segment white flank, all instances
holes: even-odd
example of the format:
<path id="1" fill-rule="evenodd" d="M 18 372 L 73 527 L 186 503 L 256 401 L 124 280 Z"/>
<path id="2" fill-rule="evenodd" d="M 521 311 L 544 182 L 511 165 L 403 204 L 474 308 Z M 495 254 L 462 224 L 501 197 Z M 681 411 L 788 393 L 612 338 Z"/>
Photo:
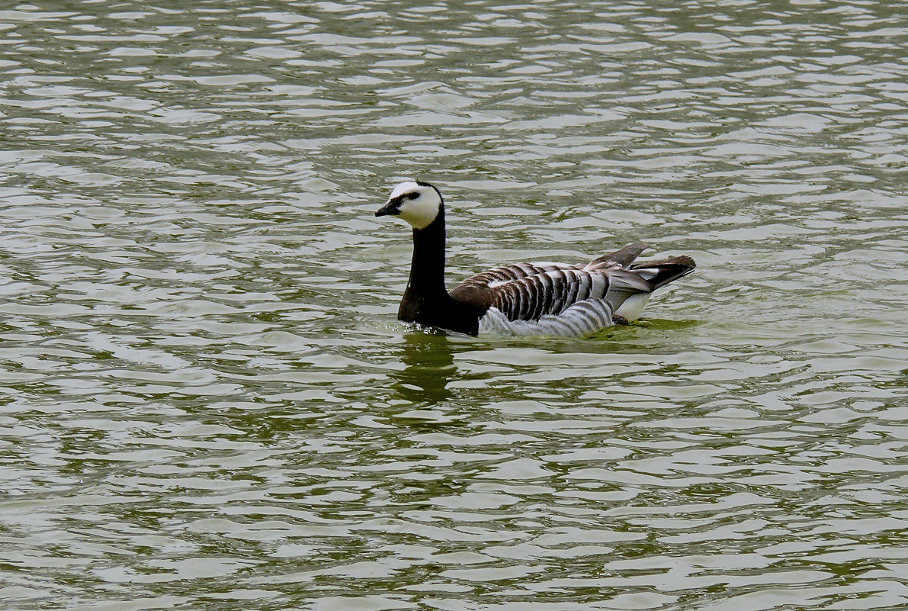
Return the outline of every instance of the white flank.
<path id="1" fill-rule="evenodd" d="M 479 321 L 479 334 L 539 336 L 582 337 L 614 324 L 610 307 L 604 299 L 588 299 L 570 306 L 558 315 L 544 315 L 537 321 L 529 321 L 521 320 L 511 321 L 497 308 L 490 308 Z"/>
<path id="2" fill-rule="evenodd" d="M 621 316 L 630 322 L 637 320 L 640 316 L 645 305 L 652 293 L 638 293 L 627 298 L 615 312 L 615 315 Z"/>

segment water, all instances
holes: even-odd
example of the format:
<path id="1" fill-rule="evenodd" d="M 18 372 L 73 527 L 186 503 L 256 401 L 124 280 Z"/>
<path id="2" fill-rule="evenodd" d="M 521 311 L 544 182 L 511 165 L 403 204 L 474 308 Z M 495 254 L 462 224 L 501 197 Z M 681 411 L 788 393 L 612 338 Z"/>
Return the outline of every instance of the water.
<path id="1" fill-rule="evenodd" d="M 183 6 L 125 2 L 26 4 L 0 9 L 0 604 L 3 608 L 434 609 L 892 609 L 908 606 L 906 371 L 908 80 L 904 7 L 891 2 L 561 3 L 444 5 L 401 2 L 211 2 Z M 655 255 L 691 254 L 700 267 L 650 302 L 642 323 L 581 340 L 467 338 L 415 332 L 394 321 L 409 266 L 410 238 L 403 225 L 371 216 L 397 181 L 412 176 L 434 181 L 448 198 L 450 283 L 496 264 L 529 259 L 577 261 L 643 239 Z"/>

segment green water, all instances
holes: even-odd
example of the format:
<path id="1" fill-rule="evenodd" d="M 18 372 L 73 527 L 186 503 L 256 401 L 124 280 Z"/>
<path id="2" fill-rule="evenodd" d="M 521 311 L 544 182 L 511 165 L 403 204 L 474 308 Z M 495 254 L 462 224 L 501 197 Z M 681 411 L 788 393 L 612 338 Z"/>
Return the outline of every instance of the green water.
<path id="1" fill-rule="evenodd" d="M 0 608 L 165 609 L 900 609 L 908 606 L 908 400 L 908 271 L 908 82 L 906 10 L 897 2 L 587 3 L 233 2 L 72 2 L 22 4 L 0 8 Z M 402 224 L 372 217 L 395 183 L 411 176 L 433 181 L 447 197 L 450 284 L 499 263 L 527 260 L 581 261 L 637 240 L 652 244 L 652 256 L 691 254 L 699 269 L 653 298 L 641 323 L 581 340 L 472 338 L 416 332 L 394 320 L 409 267 L 409 233 Z"/>

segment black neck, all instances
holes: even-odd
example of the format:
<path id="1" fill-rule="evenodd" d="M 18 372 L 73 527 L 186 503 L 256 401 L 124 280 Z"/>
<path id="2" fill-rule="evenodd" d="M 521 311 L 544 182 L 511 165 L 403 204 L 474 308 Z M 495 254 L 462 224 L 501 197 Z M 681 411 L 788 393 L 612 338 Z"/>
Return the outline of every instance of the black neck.
<path id="1" fill-rule="evenodd" d="M 444 279 L 445 255 L 445 227 L 444 208 L 443 205 L 434 221 L 423 229 L 413 229 L 413 239 L 414 247 L 407 292 L 423 296 L 438 296 L 442 294 L 447 296 Z"/>

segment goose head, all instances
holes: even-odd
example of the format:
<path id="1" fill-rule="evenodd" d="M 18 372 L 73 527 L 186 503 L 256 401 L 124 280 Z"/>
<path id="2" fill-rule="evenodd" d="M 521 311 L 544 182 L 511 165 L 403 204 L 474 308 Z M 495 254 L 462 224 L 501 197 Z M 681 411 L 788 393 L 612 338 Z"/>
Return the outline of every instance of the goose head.
<path id="1" fill-rule="evenodd" d="M 443 199 L 437 188 L 428 183 L 420 181 L 409 181 L 398 184 L 392 191 L 386 204 L 375 213 L 375 217 L 389 215 L 398 216 L 409 223 L 415 229 L 423 229 L 432 223 L 443 210 Z"/>

